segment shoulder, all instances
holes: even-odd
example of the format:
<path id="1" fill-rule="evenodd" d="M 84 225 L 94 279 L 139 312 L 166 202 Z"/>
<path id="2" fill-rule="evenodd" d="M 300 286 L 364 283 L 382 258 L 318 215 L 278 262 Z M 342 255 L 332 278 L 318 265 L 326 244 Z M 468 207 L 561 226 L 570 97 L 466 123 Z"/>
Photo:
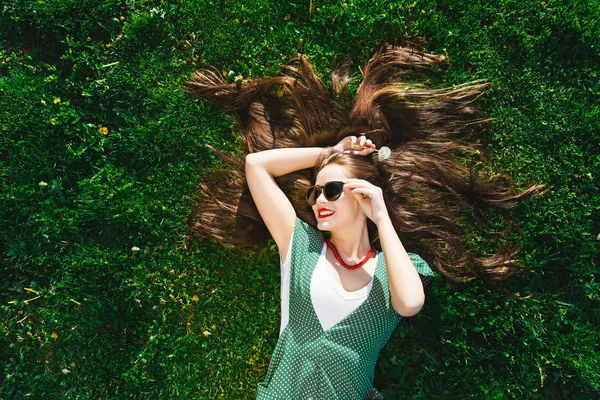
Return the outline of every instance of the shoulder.
<path id="1" fill-rule="evenodd" d="M 317 229 L 317 228 L 297 217 L 296 218 L 294 229 L 294 237 L 312 239 L 312 240 L 322 238 L 322 232 Z"/>
<path id="2" fill-rule="evenodd" d="M 306 252 L 320 251 L 324 242 L 323 233 L 313 226 L 297 217 L 295 223 L 292 241 L 292 254 L 297 256 Z"/>
<path id="3" fill-rule="evenodd" d="M 413 253 L 407 253 L 419 275 L 421 276 L 422 280 L 425 284 L 429 283 L 431 279 L 435 277 L 435 273 L 434 272 L 429 265 L 420 255 Z M 383 256 L 384 252 L 379 252 L 383 263 L 385 263 L 385 259 Z"/>
<path id="4" fill-rule="evenodd" d="M 425 276 L 429 277 L 433 277 L 435 275 L 429 265 L 422 257 L 417 254 L 413 253 L 408 253 L 409 256 L 415 268 L 419 274 Z"/>

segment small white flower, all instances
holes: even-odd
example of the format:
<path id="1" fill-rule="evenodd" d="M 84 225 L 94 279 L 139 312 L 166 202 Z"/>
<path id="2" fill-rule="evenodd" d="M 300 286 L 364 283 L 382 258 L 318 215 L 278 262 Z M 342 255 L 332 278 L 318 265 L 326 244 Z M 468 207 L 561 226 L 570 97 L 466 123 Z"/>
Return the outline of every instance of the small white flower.
<path id="1" fill-rule="evenodd" d="M 236 74 L 235 73 L 233 70 L 230 70 L 227 75 L 230 77 L 231 77 Z"/>
<path id="2" fill-rule="evenodd" d="M 131 249 L 132 252 L 136 253 L 140 251 L 140 248 L 136 247 L 138 246 L 133 246 Z"/>
<path id="3" fill-rule="evenodd" d="M 65 374 L 65 375 L 70 373 L 71 371 L 65 368 L 63 370 L 62 368 L 62 373 Z"/>
<path id="4" fill-rule="evenodd" d="M 48 183 L 44 181 L 40 181 L 39 184 L 40 187 L 47 187 L 48 185 Z"/>
<path id="5" fill-rule="evenodd" d="M 391 152 L 390 148 L 386 146 L 382 146 L 378 151 L 378 159 L 379 161 L 383 161 L 391 156 Z"/>
<path id="6" fill-rule="evenodd" d="M 600 241 L 600 232 L 597 237 L 597 240 Z"/>

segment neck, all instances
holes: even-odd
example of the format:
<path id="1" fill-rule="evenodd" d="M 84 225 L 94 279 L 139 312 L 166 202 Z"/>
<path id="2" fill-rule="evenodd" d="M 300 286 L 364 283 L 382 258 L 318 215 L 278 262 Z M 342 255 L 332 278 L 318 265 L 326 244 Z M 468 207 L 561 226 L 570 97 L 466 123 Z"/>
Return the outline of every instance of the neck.
<path id="1" fill-rule="evenodd" d="M 330 241 L 336 248 L 340 256 L 347 261 L 359 261 L 368 254 L 371 249 L 371 245 L 369 241 L 366 219 L 357 229 L 348 229 L 341 232 L 331 232 L 331 236 Z"/>

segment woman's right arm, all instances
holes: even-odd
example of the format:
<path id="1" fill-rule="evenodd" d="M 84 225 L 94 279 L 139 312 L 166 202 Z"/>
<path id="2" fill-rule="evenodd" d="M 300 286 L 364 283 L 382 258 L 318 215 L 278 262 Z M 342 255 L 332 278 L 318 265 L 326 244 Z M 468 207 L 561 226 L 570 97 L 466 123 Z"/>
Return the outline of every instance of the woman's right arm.
<path id="1" fill-rule="evenodd" d="M 277 184 L 274 178 L 299 170 L 314 167 L 321 160 L 334 152 L 334 148 L 289 148 L 268 150 L 250 154 L 246 156 L 245 165 L 246 178 L 252 197 L 263 220 L 278 247 L 280 255 L 282 261 L 286 259 L 296 219 L 296 213 L 291 203 Z"/>
<path id="2" fill-rule="evenodd" d="M 288 249 L 295 225 L 296 213 L 291 203 L 277 184 L 274 178 L 285 175 L 298 170 L 315 167 L 321 160 L 335 153 L 340 152 L 361 155 L 371 154 L 375 147 L 370 140 L 363 136 L 349 136 L 344 138 L 333 147 L 321 148 L 285 148 L 268 150 L 250 154 L 246 156 L 245 165 L 246 178 L 252 197 L 261 216 L 271 235 L 277 244 L 282 262 L 287 258 Z"/>

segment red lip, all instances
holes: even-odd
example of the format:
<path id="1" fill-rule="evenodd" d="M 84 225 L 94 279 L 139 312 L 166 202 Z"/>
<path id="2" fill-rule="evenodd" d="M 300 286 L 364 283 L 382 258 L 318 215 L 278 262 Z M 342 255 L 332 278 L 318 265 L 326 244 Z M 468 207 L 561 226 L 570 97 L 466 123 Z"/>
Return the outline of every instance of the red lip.
<path id="1" fill-rule="evenodd" d="M 327 208 L 319 208 L 318 211 L 318 219 L 324 219 L 330 217 L 335 213 L 334 211 Z"/>

